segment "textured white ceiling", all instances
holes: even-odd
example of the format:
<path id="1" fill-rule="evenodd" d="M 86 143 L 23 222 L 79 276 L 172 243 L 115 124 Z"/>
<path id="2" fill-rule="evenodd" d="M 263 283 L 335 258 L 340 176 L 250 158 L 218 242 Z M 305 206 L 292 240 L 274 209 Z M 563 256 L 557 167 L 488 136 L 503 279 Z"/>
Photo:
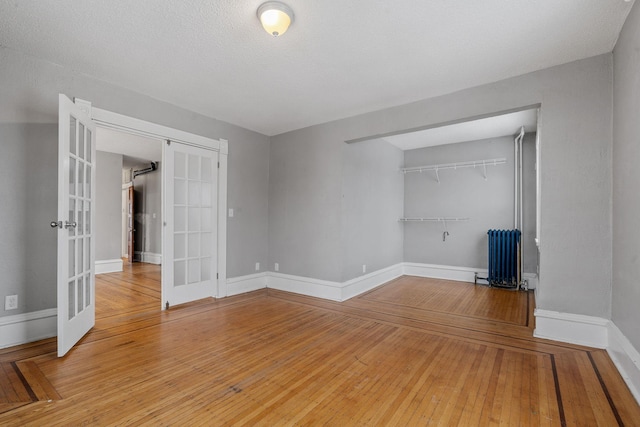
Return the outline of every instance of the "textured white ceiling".
<path id="1" fill-rule="evenodd" d="M 632 3 L 621 0 L 347 0 L 285 0 L 294 9 L 296 20 L 286 35 L 275 39 L 262 30 L 255 13 L 262 0 L 0 0 L 0 45 L 41 58 L 94 77 L 209 116 L 270 135 L 452 92 L 611 51 Z"/>
<path id="2" fill-rule="evenodd" d="M 537 128 L 537 109 L 531 109 L 501 115 L 432 128 L 385 137 L 382 139 L 403 150 L 409 150 L 440 145 L 494 138 L 519 134 L 521 126 L 525 128 L 525 132 L 535 132 Z"/>

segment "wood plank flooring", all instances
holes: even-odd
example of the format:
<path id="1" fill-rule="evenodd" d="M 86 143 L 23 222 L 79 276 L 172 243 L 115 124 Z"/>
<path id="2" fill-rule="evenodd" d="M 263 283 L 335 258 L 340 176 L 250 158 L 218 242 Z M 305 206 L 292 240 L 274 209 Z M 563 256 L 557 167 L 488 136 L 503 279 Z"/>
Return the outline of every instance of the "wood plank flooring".
<path id="1" fill-rule="evenodd" d="M 471 426 L 496 425 L 538 425 L 631 426 L 640 424 L 640 410 L 605 351 L 533 338 L 533 293 L 506 291 L 463 283 L 404 276 L 341 304 L 271 289 L 217 300 L 207 299 L 160 312 L 159 266 L 135 263 L 122 272 L 97 277 L 97 319 L 95 328 L 65 358 L 56 358 L 55 339 L 0 350 L 0 425 L 402 425 L 448 425 Z"/>

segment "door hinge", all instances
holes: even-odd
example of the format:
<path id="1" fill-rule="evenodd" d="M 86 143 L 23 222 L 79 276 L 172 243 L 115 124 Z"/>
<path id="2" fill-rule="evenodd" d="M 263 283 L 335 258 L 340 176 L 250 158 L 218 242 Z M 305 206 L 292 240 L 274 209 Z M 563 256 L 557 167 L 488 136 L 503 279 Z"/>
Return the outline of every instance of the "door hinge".
<path id="1" fill-rule="evenodd" d="M 171 143 L 171 142 L 168 138 L 166 141 L 166 143 L 169 147 Z"/>
<path id="2" fill-rule="evenodd" d="M 219 275 L 220 274 L 216 273 L 216 279 L 219 279 Z"/>
<path id="3" fill-rule="evenodd" d="M 169 308 L 169 301 L 166 301 L 165 309 L 168 310 Z"/>
<path id="4" fill-rule="evenodd" d="M 218 170 L 220 167 L 220 162 L 218 162 L 217 164 Z"/>

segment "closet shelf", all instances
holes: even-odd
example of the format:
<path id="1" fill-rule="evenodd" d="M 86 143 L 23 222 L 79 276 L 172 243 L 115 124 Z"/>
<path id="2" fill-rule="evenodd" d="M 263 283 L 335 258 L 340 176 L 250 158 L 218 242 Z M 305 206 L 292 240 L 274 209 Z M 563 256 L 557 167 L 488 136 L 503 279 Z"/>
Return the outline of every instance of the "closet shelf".
<path id="1" fill-rule="evenodd" d="M 435 173 L 437 182 L 440 183 L 439 172 L 441 170 L 473 167 L 474 168 L 479 167 L 483 168 L 483 176 L 485 180 L 487 179 L 486 166 L 495 166 L 507 163 L 506 162 L 506 158 L 495 158 L 493 159 L 486 159 L 462 162 L 442 164 L 438 164 L 404 168 L 400 169 L 404 174 L 408 173 L 417 172 L 421 173 L 425 171 L 434 171 Z"/>

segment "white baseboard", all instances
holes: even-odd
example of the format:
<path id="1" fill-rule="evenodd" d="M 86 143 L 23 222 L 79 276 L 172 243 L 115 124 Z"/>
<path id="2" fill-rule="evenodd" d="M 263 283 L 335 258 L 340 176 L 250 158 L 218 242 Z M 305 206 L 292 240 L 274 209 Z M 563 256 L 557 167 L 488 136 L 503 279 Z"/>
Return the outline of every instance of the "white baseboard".
<path id="1" fill-rule="evenodd" d="M 341 283 L 305 277 L 273 272 L 269 272 L 267 278 L 267 287 L 280 290 L 316 297 L 337 301 L 341 301 Z"/>
<path id="2" fill-rule="evenodd" d="M 480 276 L 488 274 L 486 270 L 464 267 L 411 263 L 405 263 L 396 264 L 344 282 L 336 282 L 275 272 L 266 272 L 266 287 L 336 301 L 344 301 L 379 286 L 404 274 L 416 276 L 468 282 L 474 283 L 476 271 Z M 249 275 L 237 278 L 238 285 L 235 291 L 228 287 L 228 296 L 263 288 L 258 275 Z M 529 281 L 529 288 L 533 289 L 537 283 L 537 275 L 524 275 Z"/>
<path id="3" fill-rule="evenodd" d="M 95 274 L 102 274 L 106 273 L 119 272 L 123 271 L 123 263 L 122 259 L 113 259 L 109 260 L 99 260 L 95 261 Z"/>
<path id="4" fill-rule="evenodd" d="M 404 274 L 414 276 L 450 280 L 474 283 L 476 272 L 479 277 L 487 277 L 489 272 L 485 269 L 479 268 L 429 264 L 408 262 L 403 262 L 403 268 Z M 537 274 L 529 273 L 523 273 L 523 279 L 527 280 L 528 285 L 528 289 L 537 289 L 538 279 Z"/>
<path id="5" fill-rule="evenodd" d="M 162 255 L 160 254 L 148 252 L 143 252 L 142 255 L 142 262 L 160 265 L 162 264 Z"/>
<path id="6" fill-rule="evenodd" d="M 36 341 L 41 339 L 53 337 L 57 335 L 57 308 L 33 312 L 14 315 L 10 316 L 0 317 L 0 348 L 4 348 Z"/>
<path id="7" fill-rule="evenodd" d="M 342 292 L 341 301 L 344 301 L 375 288 L 387 282 L 403 275 L 403 263 L 398 263 L 398 264 L 387 267 L 359 277 L 350 280 L 342 283 Z"/>
<path id="8" fill-rule="evenodd" d="M 136 251 L 133 259 L 137 259 L 144 263 L 149 263 L 158 265 L 162 264 L 162 255 L 157 253 L 146 252 Z"/>
<path id="9" fill-rule="evenodd" d="M 381 285 L 400 276 L 405 275 L 460 281 L 474 283 L 476 272 L 480 276 L 487 276 L 487 270 L 475 268 L 402 262 L 344 282 L 337 282 L 275 272 L 268 272 L 243 276 L 227 279 L 227 295 L 235 295 L 266 287 L 336 301 L 344 301 Z M 529 289 L 535 289 L 537 284 L 537 275 L 525 273 L 523 277 L 528 280 Z"/>
<path id="10" fill-rule="evenodd" d="M 534 312 L 536 327 L 534 331 L 534 337 L 605 349 L 608 345 L 608 324 L 611 322 L 607 319 L 597 317 L 551 311 L 539 309 L 535 309 Z"/>
<path id="11" fill-rule="evenodd" d="M 267 287 L 267 273 L 263 272 L 249 275 L 227 278 L 226 282 L 227 286 L 227 296 L 236 295 L 262 289 Z"/>
<path id="12" fill-rule="evenodd" d="M 336 282 L 310 278 L 273 272 L 268 272 L 267 287 L 270 288 L 337 301 L 344 301 L 381 285 L 402 275 L 403 271 L 402 262 L 344 282 Z"/>
<path id="13" fill-rule="evenodd" d="M 457 281 L 469 282 L 473 283 L 475 278 L 475 272 L 480 276 L 486 276 L 488 271 L 478 268 L 461 267 L 453 266 L 428 264 L 408 262 L 403 262 L 403 270 L 405 275 Z"/>
<path id="14" fill-rule="evenodd" d="M 609 338 L 609 343 L 607 351 L 616 367 L 632 393 L 636 400 L 640 403 L 640 354 L 618 328 L 613 322 L 609 322 L 608 328 Z"/>

